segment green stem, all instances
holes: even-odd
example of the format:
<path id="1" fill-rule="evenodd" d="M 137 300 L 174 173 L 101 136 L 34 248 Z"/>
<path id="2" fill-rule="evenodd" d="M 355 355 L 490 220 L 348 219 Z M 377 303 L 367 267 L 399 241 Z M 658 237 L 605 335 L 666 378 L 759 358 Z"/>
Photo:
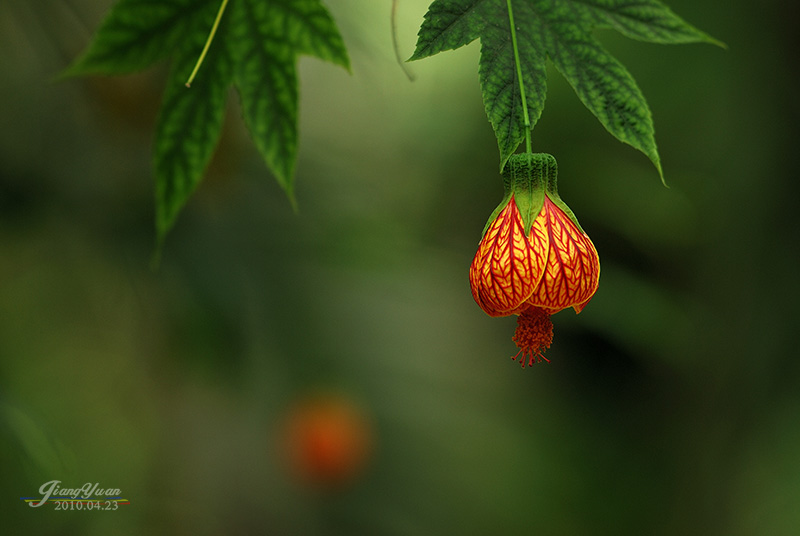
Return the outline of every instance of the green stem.
<path id="1" fill-rule="evenodd" d="M 517 77 L 519 83 L 520 93 L 522 104 L 526 143 L 526 152 L 532 153 L 531 140 L 531 125 L 526 100 L 524 83 L 522 75 L 522 70 L 516 33 L 516 27 L 514 21 L 511 0 L 507 0 L 507 6 L 511 32 L 512 44 L 514 55 Z"/>
<path id="2" fill-rule="evenodd" d="M 203 49 L 186 83 L 185 84 L 187 88 L 190 87 L 198 71 L 200 66 L 203 62 L 216 32 L 223 14 L 229 0 L 223 0 Z"/>
<path id="3" fill-rule="evenodd" d="M 401 68 L 407 77 L 411 82 L 415 81 L 415 76 L 408 67 L 402 58 L 400 54 L 397 32 L 397 26 L 396 13 L 398 0 L 392 0 L 391 15 L 392 41 L 396 59 Z"/>

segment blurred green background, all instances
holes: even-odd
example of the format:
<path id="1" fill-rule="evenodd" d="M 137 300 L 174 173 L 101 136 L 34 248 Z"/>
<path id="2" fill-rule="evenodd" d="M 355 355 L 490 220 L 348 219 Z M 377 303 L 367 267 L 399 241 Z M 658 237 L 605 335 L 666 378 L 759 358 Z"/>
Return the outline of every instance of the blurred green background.
<path id="1" fill-rule="evenodd" d="M 560 165 L 560 190 L 599 250 L 603 270 L 599 292 L 580 317 L 567 310 L 557 315 L 550 363 L 522 370 L 512 361 L 514 318 L 489 319 L 472 300 L 466 273 L 486 219 L 502 195 L 495 138 L 484 115 L 477 75 L 478 44 L 408 65 L 417 78 L 410 83 L 393 57 L 389 1 L 327 0 L 353 59 L 351 73 L 308 57 L 300 60 L 300 148 L 296 215 L 246 136 L 232 92 L 225 133 L 206 178 L 169 235 L 159 271 L 148 269 L 154 239 L 151 142 L 167 65 L 133 76 L 52 81 L 81 51 L 113 2 L 109 0 L 1 1 L 0 12 L 0 520 L 7 534 L 103 535 L 367 534 L 386 535 L 503 534 L 666 534 L 787 535 L 800 532 L 800 363 L 797 350 L 798 250 L 796 150 L 796 4 L 788 2 L 668 2 L 677 13 L 730 46 L 728 52 L 705 44 L 667 47 L 634 42 L 607 31 L 599 37 L 636 77 L 653 110 L 668 190 L 645 157 L 610 137 L 553 70 L 544 114 L 533 134 L 534 150 L 554 153 Z M 301 480 L 288 467 L 284 437 L 294 409 L 323 391 L 353 407 L 372 447 L 351 479 L 338 487 Z M 30 509 L 21 501 L 51 479 L 73 488 L 89 482 L 119 489 L 130 504 L 114 512 L 55 511 L 52 504 Z M 428 0 L 402 0 L 397 14 L 401 54 L 410 56 Z"/>

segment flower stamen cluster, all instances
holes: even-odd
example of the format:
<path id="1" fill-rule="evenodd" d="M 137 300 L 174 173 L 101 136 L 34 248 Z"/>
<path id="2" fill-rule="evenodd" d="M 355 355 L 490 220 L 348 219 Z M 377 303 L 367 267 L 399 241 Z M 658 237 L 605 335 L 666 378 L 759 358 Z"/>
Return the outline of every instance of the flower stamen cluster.
<path id="1" fill-rule="evenodd" d="M 549 313 L 543 309 L 536 307 L 530 307 L 517 317 L 517 326 L 513 340 L 520 349 L 511 359 L 516 360 L 517 356 L 523 369 L 526 364 L 526 357 L 528 366 L 532 365 L 543 360 L 549 363 L 550 361 L 543 355 L 545 350 L 549 348 L 552 342 L 553 334 L 553 326 Z"/>

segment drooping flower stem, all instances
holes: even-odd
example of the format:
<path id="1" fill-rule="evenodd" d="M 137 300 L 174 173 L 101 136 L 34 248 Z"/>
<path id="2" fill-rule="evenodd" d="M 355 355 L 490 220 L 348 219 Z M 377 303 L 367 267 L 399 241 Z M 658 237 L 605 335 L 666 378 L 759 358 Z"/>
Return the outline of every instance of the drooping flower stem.
<path id="1" fill-rule="evenodd" d="M 527 105 L 524 82 L 522 76 L 522 71 L 515 26 L 512 7 L 512 0 L 507 0 L 507 5 L 514 56 L 516 71 L 520 92 L 520 98 L 522 105 L 526 145 L 526 153 L 532 153 L 531 130 L 531 125 Z"/>
<path id="2" fill-rule="evenodd" d="M 213 41 L 214 37 L 224 12 L 228 3 L 228 0 L 223 0 L 209 34 L 203 49 L 185 85 L 189 89 L 200 67 L 204 60 L 212 41 Z"/>
<path id="3" fill-rule="evenodd" d="M 401 56 L 398 40 L 397 31 L 397 8 L 398 0 L 392 0 L 391 15 L 391 19 L 392 39 L 395 57 L 402 70 L 410 82 L 414 82 L 416 78 L 406 63 Z"/>

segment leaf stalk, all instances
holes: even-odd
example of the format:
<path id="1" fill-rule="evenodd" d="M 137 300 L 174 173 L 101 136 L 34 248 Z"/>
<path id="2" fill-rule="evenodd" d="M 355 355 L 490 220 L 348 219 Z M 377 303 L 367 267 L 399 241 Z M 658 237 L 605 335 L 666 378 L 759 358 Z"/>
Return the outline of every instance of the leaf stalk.
<path id="1" fill-rule="evenodd" d="M 186 83 L 185 84 L 188 89 L 191 85 L 200 67 L 203 62 L 216 33 L 220 22 L 229 0 L 223 0 L 217 14 L 203 49 Z"/>
<path id="2" fill-rule="evenodd" d="M 520 91 L 520 97 L 522 104 L 526 146 L 526 153 L 532 153 L 531 130 L 531 125 L 528 110 L 524 83 L 522 75 L 522 70 L 518 44 L 516 33 L 516 26 L 514 21 L 512 5 L 512 0 L 507 0 L 507 6 L 515 64 L 517 77 Z"/>

